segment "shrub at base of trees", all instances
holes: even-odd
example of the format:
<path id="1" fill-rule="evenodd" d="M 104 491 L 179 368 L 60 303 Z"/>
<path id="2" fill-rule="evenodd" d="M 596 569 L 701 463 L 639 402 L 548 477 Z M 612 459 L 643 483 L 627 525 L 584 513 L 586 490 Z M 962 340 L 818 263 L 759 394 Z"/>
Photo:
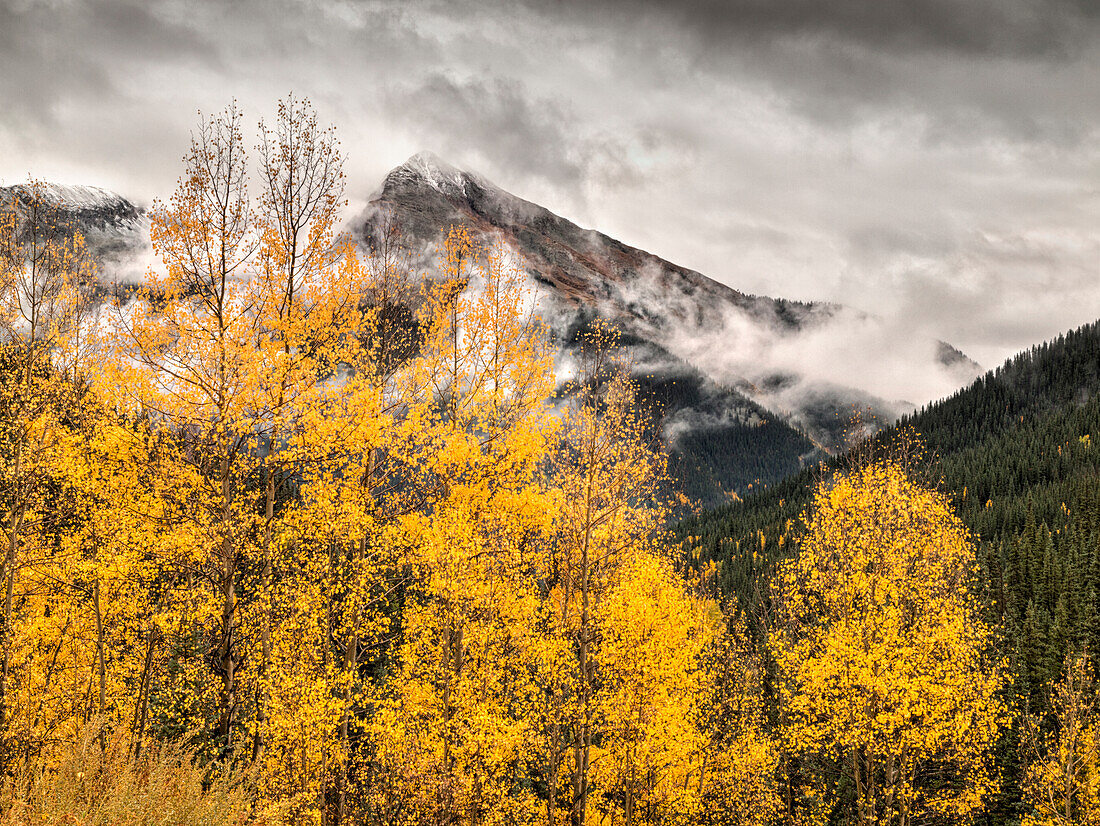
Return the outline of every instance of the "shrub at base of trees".
<path id="1" fill-rule="evenodd" d="M 107 733 L 92 726 L 81 731 L 56 754 L 18 761 L 8 767 L 0 792 L 0 825 L 5 826 L 52 823 L 88 826 L 231 826 L 248 822 L 253 808 L 243 785 L 195 764 L 192 757 L 170 744 L 159 745 L 135 760 L 125 737 L 115 736 L 107 740 Z"/>

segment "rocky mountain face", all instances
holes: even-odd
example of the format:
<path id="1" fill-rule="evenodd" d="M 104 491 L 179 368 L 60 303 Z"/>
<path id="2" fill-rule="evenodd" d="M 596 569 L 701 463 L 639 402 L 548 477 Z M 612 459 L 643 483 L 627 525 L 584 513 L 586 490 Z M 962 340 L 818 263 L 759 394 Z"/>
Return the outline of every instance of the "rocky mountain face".
<path id="1" fill-rule="evenodd" d="M 622 330 L 624 346 L 644 382 L 656 385 L 666 405 L 665 436 L 674 447 L 695 444 L 694 453 L 720 453 L 712 465 L 767 466 L 762 456 L 728 456 L 731 432 L 746 431 L 739 443 L 766 442 L 775 459 L 775 440 L 784 443 L 782 467 L 811 455 L 815 445 L 828 451 L 842 445 L 855 409 L 861 412 L 864 427 L 878 427 L 929 398 L 927 387 L 944 394 L 974 378 L 981 368 L 950 345 L 932 340 L 909 340 L 871 316 L 832 303 L 803 303 L 742 293 L 705 276 L 576 224 L 500 189 L 477 174 L 456 169 L 428 153 L 420 153 L 392 171 L 351 228 L 365 246 L 373 244 L 384 214 L 391 214 L 420 245 L 424 263 L 429 266 L 446 227 L 458 222 L 485 239 L 502 241 L 519 257 L 539 292 L 539 310 L 561 346 L 561 360 L 567 361 L 578 331 L 597 317 L 611 320 Z M 760 431 L 761 422 L 793 428 L 801 439 L 785 439 Z M 755 478 L 774 478 L 770 471 L 762 477 L 726 477 L 718 484 L 741 490 Z"/>
<path id="2" fill-rule="evenodd" d="M 87 248 L 97 262 L 106 280 L 133 283 L 140 281 L 151 256 L 148 221 L 145 210 L 118 194 L 101 188 L 88 186 L 69 186 L 48 183 L 41 185 L 40 194 L 44 201 L 55 213 L 61 224 L 84 235 Z M 0 209 L 22 209 L 33 197 L 28 185 L 19 184 L 9 187 L 0 187 Z"/>

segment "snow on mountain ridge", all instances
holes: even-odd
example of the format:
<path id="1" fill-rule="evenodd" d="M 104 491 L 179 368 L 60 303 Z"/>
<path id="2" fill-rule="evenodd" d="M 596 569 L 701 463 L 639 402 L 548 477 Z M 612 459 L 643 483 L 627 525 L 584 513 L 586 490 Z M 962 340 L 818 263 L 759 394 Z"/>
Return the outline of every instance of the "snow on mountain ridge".
<path id="1" fill-rule="evenodd" d="M 136 209 L 132 203 L 118 193 L 98 187 L 83 185 L 68 185 L 42 181 L 40 190 L 46 202 L 54 206 L 62 207 L 70 211 L 81 211 L 122 208 L 128 211 Z M 6 189 L 18 197 L 29 196 L 32 186 L 24 184 L 18 184 Z"/>
<path id="2" fill-rule="evenodd" d="M 543 206 L 519 197 L 499 187 L 478 172 L 456 168 L 429 151 L 420 151 L 386 175 L 381 188 L 373 193 L 367 201 L 372 202 L 384 198 L 388 190 L 415 189 L 424 184 L 449 200 L 469 203 L 478 203 L 486 210 L 510 222 L 525 223 L 561 220 Z M 601 235 L 593 230 L 583 230 L 597 240 Z"/>
<path id="3" fill-rule="evenodd" d="M 477 180 L 477 176 L 458 169 L 445 162 L 432 152 L 424 150 L 414 154 L 403 164 L 392 171 L 388 177 L 405 175 L 417 178 L 426 182 L 435 189 L 444 194 L 466 195 L 468 184 L 471 180 Z"/>

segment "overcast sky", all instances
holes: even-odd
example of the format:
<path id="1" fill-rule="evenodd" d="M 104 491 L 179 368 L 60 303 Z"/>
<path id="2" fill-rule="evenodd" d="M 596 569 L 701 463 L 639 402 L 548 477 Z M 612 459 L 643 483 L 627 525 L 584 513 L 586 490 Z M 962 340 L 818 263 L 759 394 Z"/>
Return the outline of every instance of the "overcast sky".
<path id="1" fill-rule="evenodd" d="M 947 339 L 989 367 L 1020 348 L 1100 316 L 1100 2 L 1093 0 L 547 0 L 361 2 L 357 0 L 0 0 L 0 183 L 12 184 L 33 176 L 108 187 L 143 203 L 171 194 L 198 110 L 212 114 L 236 98 L 250 122 L 271 114 L 276 100 L 290 92 L 311 98 L 322 120 L 335 124 L 348 159 L 348 195 L 355 210 L 392 167 L 424 148 L 572 219 L 748 292 L 791 298 L 835 300 L 887 316 L 907 331 Z"/>

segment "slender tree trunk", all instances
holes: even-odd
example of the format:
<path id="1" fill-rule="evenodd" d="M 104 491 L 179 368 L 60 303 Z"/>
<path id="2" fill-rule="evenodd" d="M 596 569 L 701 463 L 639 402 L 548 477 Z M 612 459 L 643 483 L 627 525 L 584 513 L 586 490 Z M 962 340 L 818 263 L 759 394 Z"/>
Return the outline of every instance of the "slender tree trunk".
<path id="1" fill-rule="evenodd" d="M 557 826 L 558 822 L 557 801 L 557 786 L 560 767 L 560 756 L 561 728 L 559 720 L 560 710 L 556 692 L 548 702 L 548 706 L 552 706 L 553 721 L 551 725 L 550 752 L 547 762 L 547 820 L 548 826 Z"/>
<path id="2" fill-rule="evenodd" d="M 152 667 L 154 659 L 154 650 L 156 642 L 156 627 L 151 627 L 147 634 L 147 648 L 139 690 L 138 700 L 135 709 L 134 730 L 134 748 L 133 753 L 135 761 L 140 758 L 143 742 L 144 730 L 146 722 L 150 687 L 152 676 Z"/>
<path id="3" fill-rule="evenodd" d="M 37 728 L 41 720 L 41 715 L 50 691 L 56 671 L 57 660 L 64 643 L 64 638 L 71 625 L 72 617 L 70 613 L 66 619 L 66 623 L 60 635 L 49 664 L 39 695 L 39 701 L 31 728 L 33 730 Z M 39 755 L 41 752 L 41 742 L 38 749 Z"/>
<path id="4" fill-rule="evenodd" d="M 884 808 L 884 815 L 886 822 L 886 826 L 891 826 L 894 821 L 894 814 L 895 794 L 897 782 L 896 761 L 896 757 L 892 752 L 887 758 L 885 772 L 885 782 L 886 786 Z"/>
<path id="5" fill-rule="evenodd" d="M 106 700 L 106 674 L 103 618 L 100 599 L 100 584 L 98 578 L 93 585 L 93 605 L 96 623 L 96 635 L 98 690 L 97 705 L 99 714 L 104 715 Z M 106 748 L 106 733 L 101 727 L 99 735 L 101 748 Z"/>
<path id="6" fill-rule="evenodd" d="M 7 707 L 7 692 L 10 670 L 11 647 L 13 642 L 12 619 L 12 612 L 14 577 L 22 524 L 25 512 L 25 505 L 22 500 L 22 463 L 24 443 L 21 438 L 16 447 L 12 484 L 17 501 L 10 511 L 6 546 L 3 565 L 0 569 L 0 581 L 3 585 L 4 591 L 2 626 L 0 634 L 2 634 L 3 656 L 0 668 L 0 734 L 4 731 L 8 722 Z"/>
<path id="7" fill-rule="evenodd" d="M 263 749 L 264 725 L 266 721 L 269 702 L 269 685 L 271 670 L 272 648 L 271 636 L 272 630 L 272 563 L 271 554 L 276 488 L 276 475 L 271 459 L 278 436 L 277 431 L 272 434 L 272 443 L 269 448 L 268 460 L 265 467 L 265 518 L 262 542 L 263 565 L 262 570 L 262 593 L 263 599 L 261 629 L 261 649 L 262 659 L 257 714 L 257 726 L 253 744 L 252 762 L 257 762 L 262 755 Z"/>
<path id="8" fill-rule="evenodd" d="M 10 674 L 11 648 L 13 641 L 12 619 L 15 564 L 22 514 L 20 514 L 9 535 L 8 547 L 5 555 L 3 619 L 3 661 L 0 670 L 0 732 L 7 723 L 7 690 Z"/>
<path id="9" fill-rule="evenodd" d="M 630 762 L 630 774 L 626 786 L 626 792 L 623 803 L 623 826 L 634 826 L 634 755 L 628 752 L 627 758 Z"/>
<path id="10" fill-rule="evenodd" d="M 592 505 L 594 495 L 592 473 L 589 469 L 586 491 L 584 535 L 581 546 L 580 574 L 579 581 L 582 599 L 578 646 L 578 669 L 580 680 L 582 717 L 575 736 L 574 759 L 574 792 L 572 826 L 583 826 L 586 820 L 590 754 L 592 738 L 592 680 L 594 676 L 594 664 L 590 662 L 591 622 L 591 581 L 592 575 L 590 557 L 592 532 L 593 528 Z M 595 430 L 590 441 L 588 461 L 594 463 L 595 456 Z"/>
<path id="11" fill-rule="evenodd" d="M 235 637 L 237 601 L 236 586 L 236 559 L 233 541 L 230 531 L 231 520 L 229 458 L 227 453 L 221 461 L 222 513 L 222 528 L 221 551 L 223 568 L 221 629 L 222 637 L 220 654 L 220 665 L 222 669 L 223 690 L 221 700 L 222 712 L 220 732 L 224 742 L 227 757 L 233 751 L 233 725 L 236 708 Z"/>
<path id="12" fill-rule="evenodd" d="M 340 730 L 340 738 L 345 757 L 341 764 L 338 782 L 337 807 L 334 825 L 338 826 L 345 820 L 348 779 L 348 762 L 350 758 L 350 724 L 352 693 L 351 674 L 356 667 L 358 656 L 358 619 L 357 617 L 345 646 L 344 657 L 344 668 L 349 677 L 342 694 L 345 706 L 341 717 Z"/>
<path id="13" fill-rule="evenodd" d="M 859 823 L 863 826 L 869 822 L 866 811 L 865 790 L 861 772 L 860 759 L 857 747 L 853 747 L 851 751 L 850 759 L 856 791 L 857 819 Z"/>

